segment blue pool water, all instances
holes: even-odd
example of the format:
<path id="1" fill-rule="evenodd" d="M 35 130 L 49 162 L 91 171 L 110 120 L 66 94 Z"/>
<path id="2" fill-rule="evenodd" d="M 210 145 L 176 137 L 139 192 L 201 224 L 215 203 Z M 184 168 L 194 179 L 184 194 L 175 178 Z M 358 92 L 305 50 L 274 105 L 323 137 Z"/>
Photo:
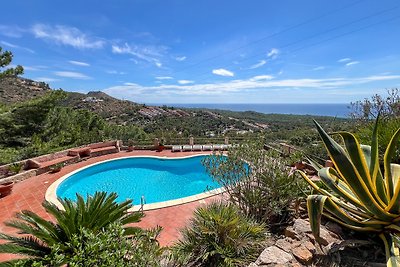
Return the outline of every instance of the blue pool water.
<path id="1" fill-rule="evenodd" d="M 202 166 L 201 161 L 205 156 L 197 156 L 193 157 L 178 159 L 167 159 L 143 157 L 126 158 L 109 161 L 88 167 L 72 175 L 62 182 L 57 189 L 57 196 L 63 198 L 76 199 L 76 193 L 86 196 L 88 194 L 92 195 L 97 191 L 116 192 L 118 195 L 118 201 L 123 201 L 127 199 L 132 199 L 135 204 L 140 204 L 141 196 L 144 196 L 147 204 L 166 201 L 189 196 L 205 192 L 209 189 L 214 189 L 220 187 L 206 172 L 204 166 Z"/>

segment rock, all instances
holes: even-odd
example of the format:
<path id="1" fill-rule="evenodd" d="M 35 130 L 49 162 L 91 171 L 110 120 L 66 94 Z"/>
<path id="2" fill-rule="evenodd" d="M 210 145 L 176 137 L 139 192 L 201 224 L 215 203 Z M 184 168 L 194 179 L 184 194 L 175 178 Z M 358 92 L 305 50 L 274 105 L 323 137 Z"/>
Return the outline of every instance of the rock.
<path id="1" fill-rule="evenodd" d="M 326 229 L 329 230 L 329 231 L 334 233 L 339 236 L 343 236 L 343 231 L 342 227 L 338 224 L 334 222 L 330 221 L 328 221 L 325 225 Z"/>
<path id="2" fill-rule="evenodd" d="M 255 264 L 259 265 L 276 264 L 286 264 L 290 262 L 293 258 L 294 257 L 290 254 L 279 248 L 275 246 L 270 246 L 263 251 L 256 261 Z"/>
<path id="3" fill-rule="evenodd" d="M 296 233 L 294 229 L 292 229 L 294 228 L 290 226 L 288 227 L 284 230 L 284 234 L 286 237 L 299 240 L 299 238 Z"/>
<path id="4" fill-rule="evenodd" d="M 296 219 L 293 225 L 293 228 L 296 234 L 303 235 L 306 233 L 312 233 L 310 223 L 303 219 Z"/>
<path id="5" fill-rule="evenodd" d="M 322 225 L 320 228 L 320 237 L 317 241 L 321 244 L 325 246 L 331 243 L 335 243 L 339 242 L 339 238 L 336 234 L 328 232 Z"/>
<path id="6" fill-rule="evenodd" d="M 316 240 L 315 242 L 315 236 L 314 238 L 313 234 L 306 234 L 307 238 L 308 236 L 309 241 L 311 241 L 311 243 L 315 244 Z"/>
<path id="7" fill-rule="evenodd" d="M 313 256 L 313 254 L 303 245 L 296 247 L 292 250 L 293 255 L 302 263 L 307 264 L 312 260 Z"/>
<path id="8" fill-rule="evenodd" d="M 303 246 L 307 248 L 310 252 L 314 254 L 316 251 L 316 249 L 314 245 L 309 241 L 305 241 L 303 244 Z"/>
<path id="9" fill-rule="evenodd" d="M 251 263 L 247 266 L 250 267 L 258 267 L 257 264 L 253 263 Z"/>
<path id="10" fill-rule="evenodd" d="M 310 225 L 310 223 L 305 220 L 301 219 L 296 219 L 293 226 L 293 230 L 294 234 L 298 236 L 302 236 L 306 235 L 307 236 L 311 239 L 310 235 L 312 233 Z M 320 237 L 317 241 L 321 244 L 325 246 L 329 244 L 330 243 L 337 242 L 339 241 L 339 237 L 334 233 L 330 233 L 322 224 L 320 227 Z"/>
<path id="11" fill-rule="evenodd" d="M 301 245 L 301 242 L 299 241 L 294 240 L 290 238 L 286 238 L 284 239 L 280 239 L 276 241 L 275 246 L 276 246 L 281 249 L 289 253 L 290 253 L 292 249 L 296 247 Z"/>

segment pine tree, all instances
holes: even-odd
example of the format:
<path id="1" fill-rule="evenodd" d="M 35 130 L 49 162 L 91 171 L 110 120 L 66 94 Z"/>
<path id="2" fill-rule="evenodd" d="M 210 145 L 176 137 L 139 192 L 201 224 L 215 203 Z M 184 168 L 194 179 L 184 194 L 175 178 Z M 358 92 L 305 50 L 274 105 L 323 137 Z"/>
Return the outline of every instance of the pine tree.
<path id="1" fill-rule="evenodd" d="M 9 65 L 12 61 L 13 56 L 12 52 L 8 51 L 6 51 L 2 52 L 2 47 L 0 47 L 0 78 L 2 78 L 8 76 L 15 76 L 23 74 L 24 70 L 23 67 L 19 65 L 14 68 L 9 68 L 5 69 L 5 67 Z"/>

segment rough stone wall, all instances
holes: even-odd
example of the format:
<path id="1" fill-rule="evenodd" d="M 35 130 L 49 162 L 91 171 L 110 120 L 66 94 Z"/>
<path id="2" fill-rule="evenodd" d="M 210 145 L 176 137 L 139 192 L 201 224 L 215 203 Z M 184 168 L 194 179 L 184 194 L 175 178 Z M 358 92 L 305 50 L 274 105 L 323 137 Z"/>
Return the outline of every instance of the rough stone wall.
<path id="1" fill-rule="evenodd" d="M 281 267 L 294 267 L 307 266 L 311 265 L 315 256 L 325 254 L 327 248 L 333 244 L 341 242 L 340 234 L 341 228 L 330 223 L 329 231 L 326 226 L 321 225 L 320 234 L 322 235 L 318 243 L 312 234 L 309 222 L 304 219 L 296 219 L 293 225 L 286 228 L 283 236 L 275 241 L 274 244 L 267 246 L 255 262 L 251 263 L 248 267 L 268 267 L 272 266 Z"/>

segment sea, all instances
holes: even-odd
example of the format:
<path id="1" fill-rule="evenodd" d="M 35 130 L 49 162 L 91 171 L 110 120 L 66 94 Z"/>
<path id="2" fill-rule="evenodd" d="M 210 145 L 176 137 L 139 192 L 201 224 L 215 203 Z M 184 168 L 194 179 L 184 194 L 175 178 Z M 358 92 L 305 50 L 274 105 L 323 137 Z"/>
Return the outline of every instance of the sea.
<path id="1" fill-rule="evenodd" d="M 253 111 L 266 114 L 287 114 L 304 115 L 325 116 L 329 116 L 342 118 L 346 118 L 349 116 L 350 110 L 349 108 L 350 104 L 341 103 L 333 104 L 221 104 L 215 103 L 203 104 L 189 104 L 191 103 L 184 104 L 181 103 L 177 104 L 167 104 L 167 106 L 177 107 L 184 108 L 198 108 L 217 109 L 235 111 Z M 156 104 L 162 106 L 162 104 Z"/>

